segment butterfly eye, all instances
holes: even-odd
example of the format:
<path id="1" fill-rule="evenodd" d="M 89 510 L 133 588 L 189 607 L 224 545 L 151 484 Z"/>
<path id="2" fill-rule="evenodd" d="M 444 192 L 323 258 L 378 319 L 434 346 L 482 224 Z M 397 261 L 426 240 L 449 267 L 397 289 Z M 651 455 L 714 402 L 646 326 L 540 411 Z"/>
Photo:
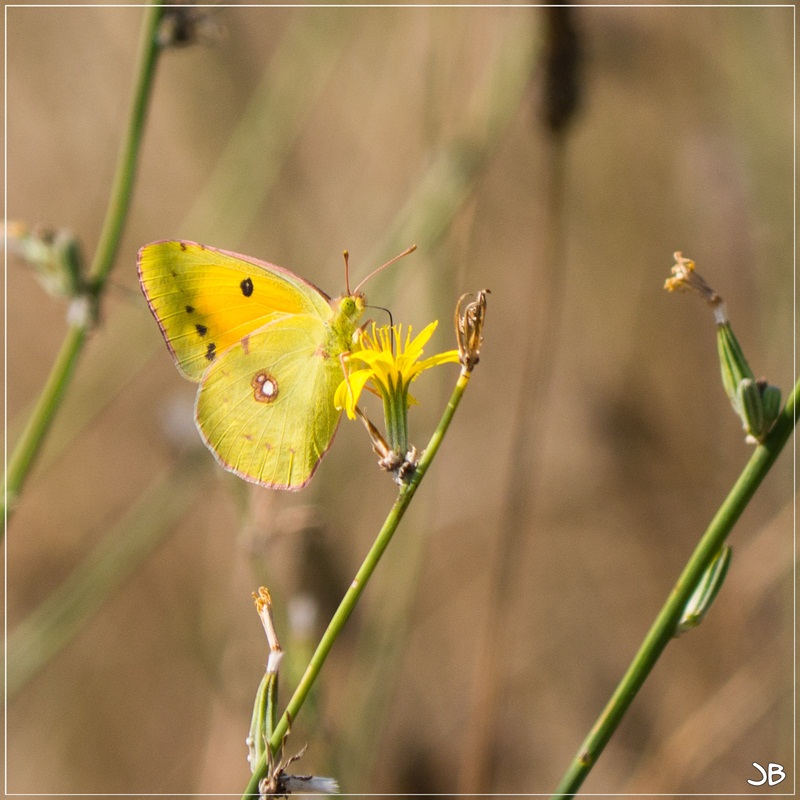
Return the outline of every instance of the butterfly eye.
<path id="1" fill-rule="evenodd" d="M 254 389 L 254 397 L 256 401 L 266 403 L 271 403 L 278 397 L 278 384 L 274 377 L 264 371 L 255 374 L 250 384 Z"/>

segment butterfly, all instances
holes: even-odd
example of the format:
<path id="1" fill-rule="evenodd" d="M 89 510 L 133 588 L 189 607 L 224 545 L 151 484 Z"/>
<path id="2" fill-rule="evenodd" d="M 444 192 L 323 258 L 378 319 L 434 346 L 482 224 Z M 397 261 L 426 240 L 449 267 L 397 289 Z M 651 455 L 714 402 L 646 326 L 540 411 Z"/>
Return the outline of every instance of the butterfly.
<path id="1" fill-rule="evenodd" d="M 333 300 L 316 286 L 288 270 L 257 259 L 187 241 L 158 241 L 142 247 L 137 258 L 141 287 L 178 369 L 189 379 L 200 384 L 195 405 L 195 420 L 202 438 L 224 468 L 249 481 L 271 488 L 297 490 L 307 485 L 335 436 L 341 414 L 333 405 L 334 394 L 345 375 L 345 355 L 351 351 L 367 301 L 359 288 L 374 274 L 416 248 L 411 247 L 370 274 L 355 290 Z"/>

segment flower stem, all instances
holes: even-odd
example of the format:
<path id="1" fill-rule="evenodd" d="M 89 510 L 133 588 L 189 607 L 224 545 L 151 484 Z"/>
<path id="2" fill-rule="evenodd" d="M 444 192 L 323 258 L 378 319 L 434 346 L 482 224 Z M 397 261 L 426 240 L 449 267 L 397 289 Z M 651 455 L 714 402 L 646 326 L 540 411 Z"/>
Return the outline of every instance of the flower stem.
<path id="1" fill-rule="evenodd" d="M 788 440 L 797 419 L 797 403 L 800 398 L 799 380 L 771 431 L 763 443 L 757 446 L 741 474 L 709 525 L 625 674 L 569 766 L 552 799 L 571 797 L 576 793 L 596 762 L 641 687 L 674 634 L 677 622 L 695 587 L 719 551 L 730 532 Z"/>
<path id="2" fill-rule="evenodd" d="M 8 462 L 6 477 L 5 508 L 11 508 L 21 489 L 54 418 L 73 373 L 94 318 L 90 305 L 98 300 L 114 262 L 124 223 L 129 208 L 148 102 L 151 94 L 158 51 L 157 32 L 163 9 L 158 0 L 154 0 L 146 10 L 140 42 L 137 69 L 137 80 L 126 134 L 120 152 L 109 203 L 97 248 L 89 272 L 84 301 L 88 301 L 82 313 L 71 316 L 68 331 L 50 374 L 28 422 Z M 78 298 L 72 302 L 77 309 Z"/>
<path id="3" fill-rule="evenodd" d="M 469 380 L 469 374 L 462 371 L 444 413 L 425 450 L 409 482 L 401 488 L 397 498 L 374 542 L 323 635 L 299 683 L 282 716 L 275 727 L 269 744 L 274 754 L 278 751 L 291 723 L 296 717 L 308 695 L 335 641 L 349 617 L 395 532 L 417 489 L 440 446 Z M 256 766 L 242 798 L 258 796 L 258 784 L 266 776 L 266 754 Z"/>
<path id="4" fill-rule="evenodd" d="M 408 386 L 404 392 L 401 388 L 403 380 L 401 376 L 400 383 L 397 387 L 391 385 L 391 380 L 387 391 L 383 398 L 384 418 L 386 434 L 390 449 L 402 458 L 409 452 L 408 420 Z"/>

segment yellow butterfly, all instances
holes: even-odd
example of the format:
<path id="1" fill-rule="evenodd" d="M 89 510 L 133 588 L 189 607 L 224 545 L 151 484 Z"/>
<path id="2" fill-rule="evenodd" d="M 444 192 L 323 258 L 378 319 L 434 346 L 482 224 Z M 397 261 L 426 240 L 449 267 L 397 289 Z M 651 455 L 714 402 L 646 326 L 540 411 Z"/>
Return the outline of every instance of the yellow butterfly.
<path id="1" fill-rule="evenodd" d="M 360 287 L 335 300 L 289 270 L 256 259 L 186 241 L 158 241 L 139 250 L 138 269 L 143 292 L 180 372 L 200 385 L 195 406 L 195 420 L 202 437 L 221 465 L 244 479 L 271 488 L 298 490 L 307 485 L 334 438 L 341 413 L 334 408 L 333 396 L 344 375 L 344 356 L 351 350 L 366 303 Z M 413 246 L 368 276 L 414 250 Z"/>

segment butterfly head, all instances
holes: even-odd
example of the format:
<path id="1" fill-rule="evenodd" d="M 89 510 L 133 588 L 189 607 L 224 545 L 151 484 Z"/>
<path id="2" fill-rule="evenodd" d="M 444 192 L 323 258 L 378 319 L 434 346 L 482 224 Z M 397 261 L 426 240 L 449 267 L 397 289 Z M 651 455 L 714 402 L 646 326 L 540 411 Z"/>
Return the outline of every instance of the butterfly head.
<path id="1" fill-rule="evenodd" d="M 345 272 L 347 292 L 342 297 L 331 302 L 333 310 L 333 320 L 331 324 L 331 329 L 342 336 L 343 340 L 347 340 L 348 344 L 353 341 L 356 335 L 359 322 L 363 315 L 366 307 L 366 299 L 360 288 L 373 276 L 399 259 L 416 249 L 416 244 L 372 272 L 351 291 L 349 276 L 349 251 L 344 251 Z"/>
<path id="2" fill-rule="evenodd" d="M 349 350 L 353 342 L 366 306 L 365 296 L 360 291 L 354 294 L 346 295 L 332 301 L 333 313 L 333 318 L 330 324 L 331 329 L 343 348 Z"/>
<path id="3" fill-rule="evenodd" d="M 345 295 L 339 298 L 331 300 L 332 316 L 328 324 L 330 338 L 328 344 L 323 348 L 323 352 L 346 352 L 350 350 L 357 335 L 358 327 L 366 305 L 364 295 L 360 293 Z"/>
<path id="4" fill-rule="evenodd" d="M 357 323 L 363 315 L 366 304 L 366 299 L 363 293 L 357 292 L 351 295 L 345 295 L 336 301 L 337 305 L 335 312 L 343 321 L 348 321 L 352 323 Z"/>

